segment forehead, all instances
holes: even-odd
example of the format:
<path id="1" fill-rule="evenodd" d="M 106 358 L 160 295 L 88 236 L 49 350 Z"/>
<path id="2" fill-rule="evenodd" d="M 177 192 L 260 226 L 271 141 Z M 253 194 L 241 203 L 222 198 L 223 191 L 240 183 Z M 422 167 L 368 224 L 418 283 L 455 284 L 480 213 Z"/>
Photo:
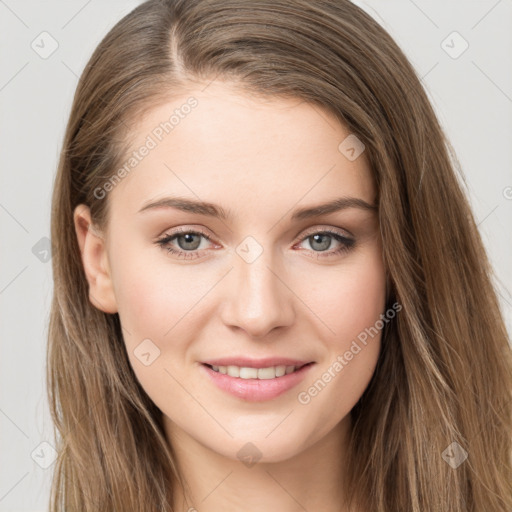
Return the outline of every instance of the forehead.
<path id="1" fill-rule="evenodd" d="M 131 148 L 123 163 L 123 177 L 109 194 L 114 208 L 122 208 L 125 214 L 134 213 L 148 200 L 169 195 L 205 200 L 227 206 L 229 210 L 242 215 L 253 212 L 255 203 L 268 210 L 298 203 L 303 199 L 309 203 L 345 195 L 359 197 L 371 202 L 376 192 L 364 151 L 357 159 L 347 158 L 346 147 L 352 145 L 353 135 L 330 112 L 297 98 L 257 97 L 228 83 L 215 81 L 174 96 L 167 101 L 148 109 L 144 116 L 133 123 Z"/>

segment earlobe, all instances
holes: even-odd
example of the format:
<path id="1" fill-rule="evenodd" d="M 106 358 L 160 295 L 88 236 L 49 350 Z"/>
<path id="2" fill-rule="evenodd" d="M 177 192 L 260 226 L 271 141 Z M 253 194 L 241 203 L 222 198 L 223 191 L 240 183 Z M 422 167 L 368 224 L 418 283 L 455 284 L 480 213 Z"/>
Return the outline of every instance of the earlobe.
<path id="1" fill-rule="evenodd" d="M 89 300 L 96 308 L 106 313 L 114 313 L 118 312 L 108 260 L 107 248 L 104 238 L 91 221 L 90 210 L 86 205 L 80 204 L 74 209 L 74 223 L 84 269 L 89 286 Z"/>

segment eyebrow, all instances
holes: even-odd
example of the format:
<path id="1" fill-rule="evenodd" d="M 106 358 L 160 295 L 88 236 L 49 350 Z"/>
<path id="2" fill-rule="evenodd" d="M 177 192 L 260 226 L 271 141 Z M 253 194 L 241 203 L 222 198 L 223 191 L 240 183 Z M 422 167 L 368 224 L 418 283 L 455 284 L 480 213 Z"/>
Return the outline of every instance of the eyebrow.
<path id="1" fill-rule="evenodd" d="M 174 197 L 167 197 L 145 204 L 139 211 L 139 213 L 153 209 L 166 208 L 172 208 L 195 214 L 210 216 L 224 220 L 228 220 L 233 216 L 231 212 L 229 213 L 220 206 L 208 202 L 198 201 L 190 199 Z M 302 220 L 324 215 L 351 208 L 355 208 L 367 211 L 376 212 L 378 207 L 359 198 L 351 197 L 342 197 L 329 202 L 313 206 L 297 209 L 293 214 L 291 218 L 292 221 Z"/>

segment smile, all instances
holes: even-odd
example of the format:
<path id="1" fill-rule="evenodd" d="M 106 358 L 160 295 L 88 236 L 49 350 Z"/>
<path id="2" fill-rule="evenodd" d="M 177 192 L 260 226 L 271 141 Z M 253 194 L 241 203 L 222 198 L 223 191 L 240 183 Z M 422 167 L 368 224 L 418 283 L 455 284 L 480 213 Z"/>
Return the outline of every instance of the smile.
<path id="1" fill-rule="evenodd" d="M 316 363 L 312 362 L 300 366 L 290 365 L 267 366 L 259 368 L 229 365 L 229 366 L 214 365 L 203 363 L 199 365 L 199 369 L 206 374 L 208 382 L 212 383 L 220 390 L 237 398 L 252 402 L 259 402 L 274 399 L 299 385 Z"/>
<path id="2" fill-rule="evenodd" d="M 215 371 L 232 377 L 244 379 L 259 379 L 261 380 L 272 379 L 292 373 L 306 365 L 296 366 L 292 365 L 288 366 L 284 365 L 266 367 L 266 368 L 241 367 L 233 365 L 224 366 L 207 365 Z"/>

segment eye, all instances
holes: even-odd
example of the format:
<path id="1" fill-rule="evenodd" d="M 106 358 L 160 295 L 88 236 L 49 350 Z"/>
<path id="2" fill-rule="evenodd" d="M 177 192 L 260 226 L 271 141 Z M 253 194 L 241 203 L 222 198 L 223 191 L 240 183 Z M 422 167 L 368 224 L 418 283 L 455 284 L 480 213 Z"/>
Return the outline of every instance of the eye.
<path id="1" fill-rule="evenodd" d="M 355 245 L 355 240 L 347 237 L 340 232 L 329 229 L 321 230 L 306 235 L 306 237 L 302 237 L 300 243 L 308 242 L 315 257 L 332 257 L 351 250 Z M 332 246 L 338 244 L 337 248 L 332 249 Z"/>
<path id="2" fill-rule="evenodd" d="M 180 228 L 171 234 L 167 234 L 156 242 L 161 247 L 171 253 L 179 257 L 190 259 L 201 257 L 201 254 L 196 251 L 205 249 L 205 247 L 201 247 L 202 238 L 211 241 L 210 237 L 201 231 L 199 230 L 189 230 Z M 172 244 L 172 242 L 176 242 L 177 246 Z"/>
<path id="3" fill-rule="evenodd" d="M 203 239 L 209 242 L 213 243 L 208 235 L 200 230 L 179 228 L 172 233 L 167 234 L 155 242 L 165 250 L 179 258 L 190 259 L 195 259 L 205 256 L 200 253 L 209 248 L 201 245 Z M 311 248 L 309 251 L 312 257 L 333 257 L 342 253 L 347 252 L 355 246 L 355 240 L 347 237 L 340 232 L 329 229 L 325 229 L 320 231 L 312 231 L 301 237 L 294 247 L 307 241 Z M 332 248 L 333 245 L 338 247 Z"/>

